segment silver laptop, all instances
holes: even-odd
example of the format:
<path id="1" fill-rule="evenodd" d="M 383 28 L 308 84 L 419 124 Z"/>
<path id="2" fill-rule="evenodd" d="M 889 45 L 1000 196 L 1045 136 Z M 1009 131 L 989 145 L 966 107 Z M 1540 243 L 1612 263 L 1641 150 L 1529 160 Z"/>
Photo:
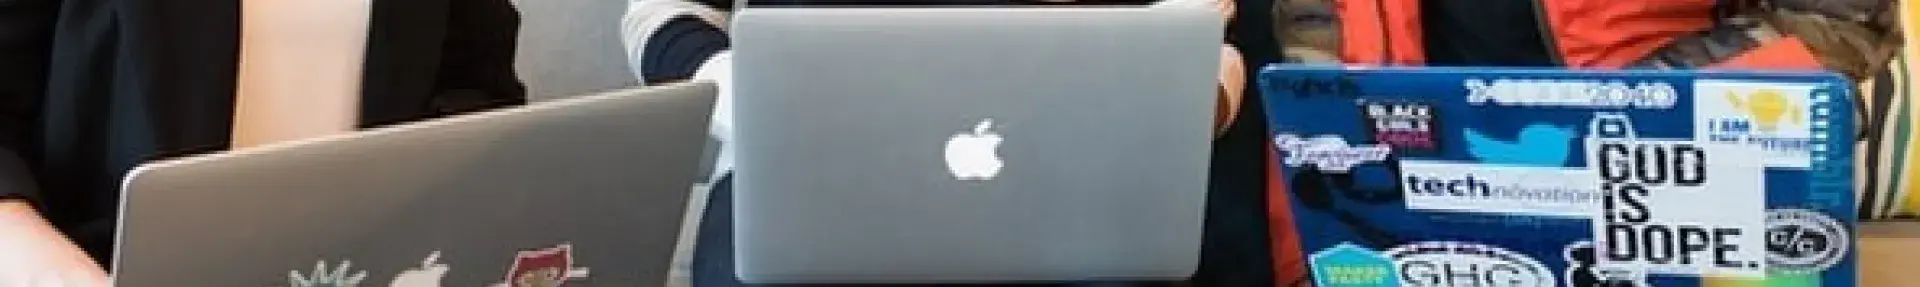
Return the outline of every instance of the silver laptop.
<path id="1" fill-rule="evenodd" d="M 1222 29 L 1216 10 L 1198 5 L 1148 8 L 747 8 L 735 21 L 736 221 L 737 274 L 743 281 L 764 283 L 985 282 L 1186 278 L 1196 266 L 1200 243 Z"/>
<path id="2" fill-rule="evenodd" d="M 655 286 L 664 284 L 689 192 L 696 176 L 716 88 L 710 84 L 690 84 L 584 96 L 326 138 L 148 164 L 136 168 L 125 180 L 114 275 L 116 286 L 392 286 L 396 287 L 489 286 Z"/>

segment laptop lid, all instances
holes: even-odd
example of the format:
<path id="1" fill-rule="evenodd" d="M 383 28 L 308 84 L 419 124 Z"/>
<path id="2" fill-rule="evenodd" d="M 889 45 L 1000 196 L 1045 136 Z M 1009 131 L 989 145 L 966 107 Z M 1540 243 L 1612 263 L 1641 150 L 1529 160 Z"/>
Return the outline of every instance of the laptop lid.
<path id="1" fill-rule="evenodd" d="M 114 275 L 117 286 L 355 286 L 491 286 L 495 284 L 542 281 L 611 286 L 663 285 L 689 194 L 695 177 L 716 88 L 702 83 L 610 92 L 317 139 L 148 164 L 136 168 L 125 181 Z"/>
<path id="2" fill-rule="evenodd" d="M 736 220 L 737 275 L 748 282 L 983 282 L 1186 277 L 1197 264 L 1222 27 L 1219 14 L 1209 7 L 1183 5 L 1175 7 L 973 8 L 746 8 L 735 21 Z"/>

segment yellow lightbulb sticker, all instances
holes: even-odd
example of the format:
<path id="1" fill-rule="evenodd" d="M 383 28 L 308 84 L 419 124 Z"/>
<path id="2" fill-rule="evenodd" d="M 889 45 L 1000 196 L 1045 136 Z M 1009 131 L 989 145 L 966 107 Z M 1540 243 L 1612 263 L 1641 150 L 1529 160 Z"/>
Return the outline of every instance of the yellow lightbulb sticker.
<path id="1" fill-rule="evenodd" d="M 1762 89 L 1743 98 L 1731 91 L 1727 92 L 1727 99 L 1735 109 L 1743 110 L 1753 119 L 1755 127 L 1759 132 L 1772 132 L 1777 131 L 1783 119 L 1797 125 L 1805 124 L 1801 112 L 1805 108 L 1793 102 L 1782 92 L 1770 89 Z"/>

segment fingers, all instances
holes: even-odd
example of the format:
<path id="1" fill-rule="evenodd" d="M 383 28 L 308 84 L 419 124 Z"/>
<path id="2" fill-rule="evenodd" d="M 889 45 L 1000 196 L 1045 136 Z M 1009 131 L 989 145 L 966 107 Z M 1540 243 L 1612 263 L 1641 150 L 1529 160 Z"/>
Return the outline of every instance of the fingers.
<path id="1" fill-rule="evenodd" d="M 1245 67 L 1242 56 L 1236 48 L 1230 45 L 1223 45 L 1221 52 L 1219 80 L 1220 84 L 1217 99 L 1214 125 L 1216 132 L 1216 136 L 1222 134 L 1229 128 L 1236 118 L 1245 93 Z"/>
<path id="2" fill-rule="evenodd" d="M 1224 22 L 1231 22 L 1237 11 L 1237 1 L 1231 0 L 1213 0 L 1219 8 L 1223 17 L 1222 18 Z"/>
<path id="3" fill-rule="evenodd" d="M 1220 63 L 1221 67 L 1219 78 L 1220 84 L 1217 99 L 1214 124 L 1216 137 L 1224 134 L 1236 119 L 1244 93 L 1245 81 L 1245 66 L 1243 62 L 1243 58 L 1237 49 L 1230 44 L 1226 44 L 1222 46 Z M 1237 1 L 1231 0 L 1210 0 L 1215 2 L 1222 16 L 1223 25 L 1229 25 L 1237 12 Z"/>

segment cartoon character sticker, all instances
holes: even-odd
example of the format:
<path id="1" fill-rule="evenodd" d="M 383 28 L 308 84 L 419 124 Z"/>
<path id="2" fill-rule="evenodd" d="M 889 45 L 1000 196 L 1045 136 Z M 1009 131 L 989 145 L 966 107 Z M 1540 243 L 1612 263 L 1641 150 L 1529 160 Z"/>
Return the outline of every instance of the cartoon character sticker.
<path id="1" fill-rule="evenodd" d="M 333 269 L 329 269 L 325 261 L 318 261 L 311 273 L 304 275 L 297 271 L 289 271 L 289 280 L 290 287 L 355 287 L 366 278 L 368 272 L 364 271 L 355 272 L 349 275 L 351 261 L 343 261 Z"/>
<path id="2" fill-rule="evenodd" d="M 571 244 L 561 244 L 554 247 L 536 250 L 518 252 L 512 266 L 508 270 L 503 282 L 495 285 L 499 287 L 558 287 L 571 280 L 587 278 L 589 268 L 573 266 L 572 248 Z"/>

